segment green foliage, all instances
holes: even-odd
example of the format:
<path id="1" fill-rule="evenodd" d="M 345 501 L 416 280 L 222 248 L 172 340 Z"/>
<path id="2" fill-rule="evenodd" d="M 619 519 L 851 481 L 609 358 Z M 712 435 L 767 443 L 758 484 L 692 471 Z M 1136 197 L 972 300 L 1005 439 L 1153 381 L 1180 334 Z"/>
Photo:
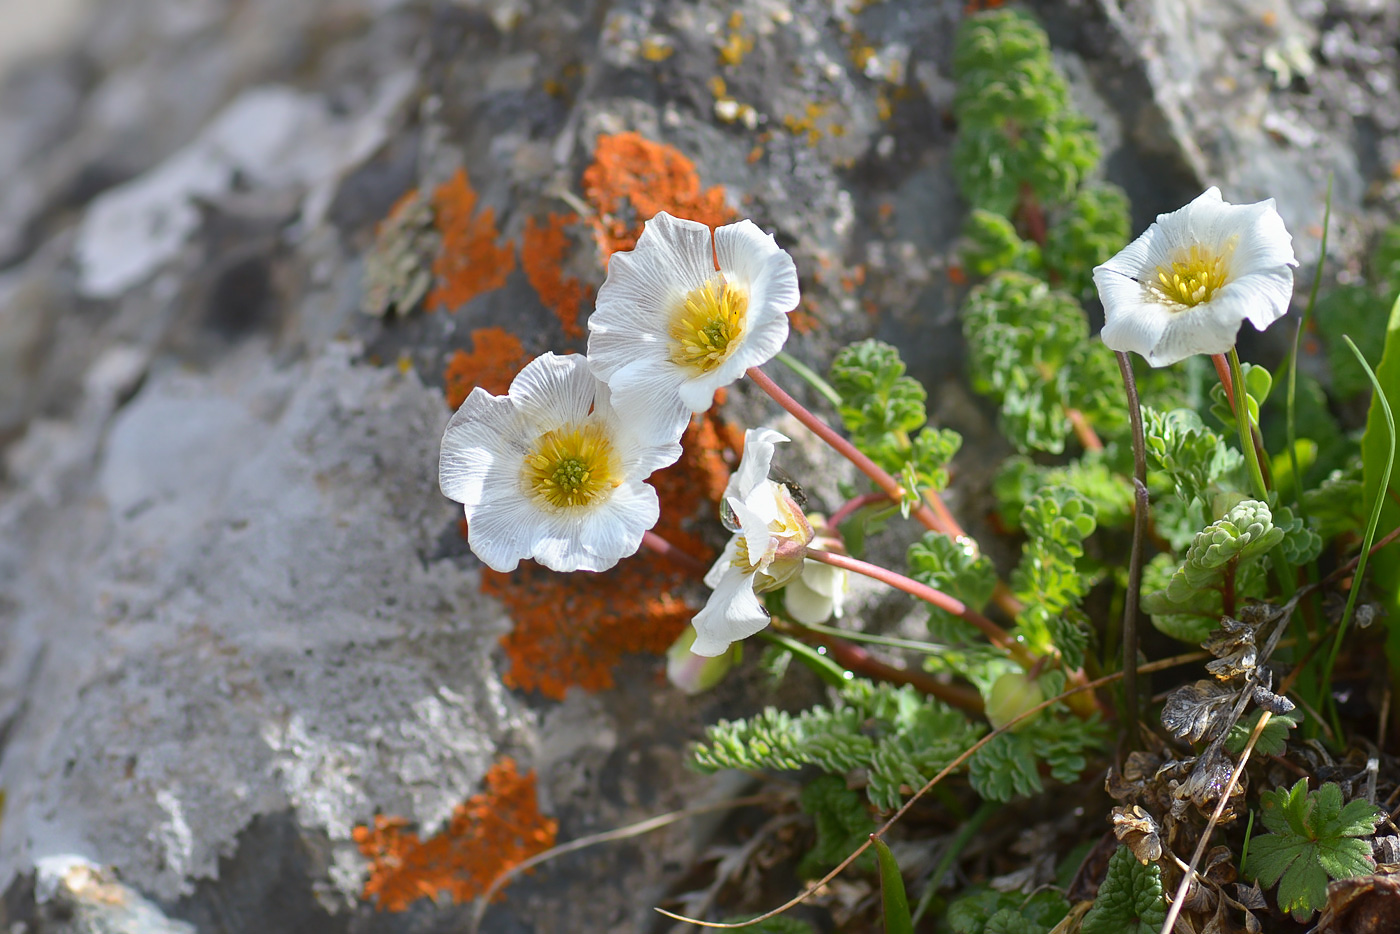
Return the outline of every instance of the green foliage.
<path id="1" fill-rule="evenodd" d="M 1193 593 L 1202 589 L 1219 586 L 1232 566 L 1262 557 L 1284 539 L 1284 531 L 1274 526 L 1272 514 L 1265 503 L 1255 500 L 1245 500 L 1232 508 L 1227 515 L 1198 533 L 1188 550 L 1186 558 L 1166 587 L 1167 597 L 1174 602 L 1184 603 L 1190 600 Z"/>
<path id="2" fill-rule="evenodd" d="M 948 928 L 956 934 L 1046 934 L 1068 914 L 1070 905 L 1061 893 L 1051 890 L 1039 890 L 1028 899 L 1019 892 L 1003 893 L 980 885 L 970 887 L 966 894 L 950 903 L 946 916 Z"/>
<path id="3" fill-rule="evenodd" d="M 1156 934 L 1166 919 L 1167 909 L 1159 867 L 1156 863 L 1140 864 L 1127 846 L 1120 846 L 1110 859 L 1106 877 L 1099 890 L 1093 906 L 1085 916 L 1080 929 L 1083 934 Z"/>
<path id="4" fill-rule="evenodd" d="M 1266 887 L 1278 885 L 1279 906 L 1301 921 L 1325 904 L 1328 878 L 1339 880 L 1366 874 L 1374 868 L 1370 845 L 1362 837 L 1370 836 L 1383 815 L 1375 806 L 1359 798 L 1343 805 L 1341 789 L 1331 782 L 1308 794 L 1308 779 L 1300 779 L 1292 788 L 1261 792 L 1261 818 L 1271 833 L 1253 838 L 1244 870 Z"/>
<path id="5" fill-rule="evenodd" d="M 1292 510 L 1287 507 L 1280 507 L 1274 517 L 1275 526 L 1284 533 L 1280 544 L 1283 560 L 1294 566 L 1301 566 L 1312 562 L 1320 555 L 1323 545 L 1322 537 L 1312 526 L 1304 521 L 1302 517 L 1293 515 Z"/>
<path id="6" fill-rule="evenodd" d="M 770 708 L 744 721 L 722 721 L 707 729 L 705 739 L 693 752 L 694 764 L 702 771 L 711 772 L 729 768 L 795 770 L 811 764 L 838 776 L 855 769 L 868 770 L 867 796 L 881 810 L 892 810 L 903 802 L 902 786 L 918 788 L 965 750 L 982 734 L 984 727 L 971 723 L 959 712 L 906 686 L 901 688 L 857 678 L 845 684 L 835 705 L 814 707 L 796 716 Z"/>
<path id="7" fill-rule="evenodd" d="M 907 561 L 910 577 L 952 596 L 980 612 L 992 597 L 997 581 L 996 571 L 990 560 L 969 541 L 958 541 L 939 533 L 929 532 L 908 548 Z M 934 641 L 948 643 L 973 641 L 979 632 L 960 618 L 938 607 L 930 606 L 929 627 Z"/>
<path id="8" fill-rule="evenodd" d="M 798 872 L 803 879 L 818 878 L 843 860 L 864 842 L 877 826 L 870 813 L 867 804 L 857 792 L 847 788 L 844 780 L 838 776 L 826 775 L 813 780 L 803 789 L 800 799 L 801 809 L 813 818 L 817 836 L 814 846 L 799 863 Z M 857 868 L 868 871 L 874 867 L 874 858 L 868 850 L 854 863 Z"/>
<path id="9" fill-rule="evenodd" d="M 1378 501 L 1380 508 L 1378 529 L 1383 533 L 1400 526 L 1400 507 L 1389 494 L 1385 480 L 1390 468 L 1391 439 L 1381 403 L 1373 392 L 1362 443 L 1364 494 L 1362 515 L 1369 519 Z M 1400 595 L 1400 551 L 1392 547 L 1379 550 L 1372 560 L 1374 569 L 1372 579 L 1381 591 L 1392 622 L 1388 631 L 1387 650 L 1393 672 L 1400 671 Z M 1400 297 L 1391 308 L 1381 361 L 1375 369 L 1375 375 L 1392 411 L 1400 411 Z"/>
<path id="10" fill-rule="evenodd" d="M 853 443 L 885 470 L 897 476 L 904 476 L 910 487 L 944 489 L 949 481 L 946 467 L 961 446 L 962 438 L 956 431 L 926 427 L 926 390 L 917 380 L 905 375 L 905 366 L 895 347 L 879 341 L 867 340 L 845 347 L 833 361 L 828 379 L 842 399 L 840 414 Z"/>
<path id="11" fill-rule="evenodd" d="M 1327 539 L 1348 531 L 1357 532 L 1366 524 L 1363 512 L 1364 490 L 1361 459 L 1355 458 L 1345 467 L 1332 472 L 1316 487 L 1304 492 L 1302 504 L 1308 514 L 1318 525 L 1319 534 Z"/>
<path id="12" fill-rule="evenodd" d="M 887 844 L 878 837 L 871 842 L 878 858 L 882 895 L 883 923 L 885 934 L 913 934 L 913 924 L 903 881 L 896 859 Z"/>
<path id="13" fill-rule="evenodd" d="M 1197 497 L 1208 503 L 1208 492 L 1216 481 L 1241 467 L 1244 461 L 1240 452 L 1229 446 L 1223 437 L 1208 429 L 1198 414 L 1190 409 L 1178 409 L 1165 413 L 1143 407 L 1144 439 L 1150 467 L 1165 472 L 1178 496 L 1186 503 Z"/>
<path id="14" fill-rule="evenodd" d="M 1400 225 L 1393 225 L 1383 230 L 1372 255 L 1369 271 L 1370 281 L 1378 288 L 1388 304 L 1394 301 L 1400 294 Z"/>
<path id="15" fill-rule="evenodd" d="M 1097 714 L 1082 721 L 1059 702 L 1039 716 L 1023 722 L 1012 731 L 998 735 L 970 757 L 968 764 L 970 785 L 984 799 L 1003 802 L 1019 796 L 1032 796 L 1045 790 L 1039 773 L 1042 762 L 1056 781 L 1069 784 L 1077 780 L 1087 766 L 1087 752 L 1102 748 L 1106 732 Z M 1054 696 L 1063 690 L 1064 676 L 1061 671 L 1040 676 L 1040 687 L 1044 696 Z"/>
<path id="16" fill-rule="evenodd" d="M 1085 301 L 1097 295 L 1092 278 L 1092 268 L 1105 262 L 1118 252 L 1130 238 L 1129 200 L 1122 189 L 1110 183 L 1093 183 L 1082 186 L 1049 230 L 1044 247 L 1044 262 L 1059 278 L 1063 288 Z"/>
<path id="17" fill-rule="evenodd" d="M 1273 381 L 1272 374 L 1264 367 L 1243 362 L 1241 366 L 1242 377 L 1246 388 L 1246 403 L 1253 421 L 1258 423 L 1260 410 L 1271 390 Z M 1211 388 L 1210 393 L 1212 401 L 1210 411 L 1221 424 L 1231 433 L 1237 432 L 1234 410 L 1230 405 L 1222 384 L 1217 382 Z"/>
<path id="18" fill-rule="evenodd" d="M 963 308 L 963 330 L 969 346 L 969 373 L 974 389 L 998 400 L 1002 407 L 1001 424 L 1003 432 L 1021 452 L 1037 450 L 1060 453 L 1071 428 L 1067 408 L 1100 407 L 1099 399 L 1114 385 L 1103 367 L 1091 361 L 1104 350 L 1088 340 L 1088 321 L 1078 303 L 1066 293 L 1052 290 L 1043 282 L 1023 273 L 1001 272 L 971 291 Z M 1111 375 L 1116 381 L 1116 365 Z"/>
<path id="19" fill-rule="evenodd" d="M 981 209 L 973 209 L 963 226 L 962 263 L 973 277 L 982 279 L 1002 270 L 1014 270 L 1038 275 L 1042 267 L 1041 249 L 1034 242 L 1023 240 L 1017 232 L 1013 223 L 1003 215 Z"/>
<path id="20" fill-rule="evenodd" d="M 1087 635 L 1078 614 L 1072 612 L 1087 593 L 1091 582 L 1078 570 L 1077 562 L 1083 555 L 1083 542 L 1096 528 L 1095 508 L 1091 501 L 1072 487 L 1044 487 L 1026 505 L 1021 514 L 1021 525 L 1027 535 L 1022 559 L 1011 579 L 1012 588 L 1027 607 L 1016 617 L 1021 632 L 1032 651 L 1043 653 L 1057 647 L 1071 669 L 1082 664 Z"/>
<path id="21" fill-rule="evenodd" d="M 1080 458 L 1062 466 L 1041 466 L 1025 455 L 1012 456 L 1004 462 L 993 482 L 993 492 L 998 499 L 1002 521 L 1009 529 L 1020 529 L 1020 515 L 1027 504 L 1042 488 L 1053 486 L 1070 487 L 1092 502 L 1099 527 L 1126 528 L 1131 521 L 1134 497 L 1133 488 L 1129 478 L 1111 462 L 1118 452 L 1110 448 L 1103 451 L 1087 452 Z"/>
<path id="22" fill-rule="evenodd" d="M 1346 333 L 1355 341 L 1373 368 L 1378 365 L 1385 340 L 1387 318 L 1385 312 L 1387 300 L 1370 288 L 1359 285 L 1344 285 L 1333 290 L 1317 301 L 1315 312 L 1319 332 L 1324 335 L 1333 391 L 1341 400 L 1351 399 L 1370 388 L 1370 381 L 1363 370 L 1339 336 Z"/>
<path id="23" fill-rule="evenodd" d="M 1065 80 L 1055 68 L 1045 32 L 1025 14 L 1009 10 L 994 10 L 964 18 L 957 35 L 952 66 L 957 85 L 953 107 L 959 128 L 952 165 L 963 192 L 973 206 L 1011 217 L 1022 207 L 1027 194 L 1043 207 L 1066 203 L 1099 160 L 1099 145 L 1090 123 L 1073 109 Z"/>
<path id="24" fill-rule="evenodd" d="M 1301 720 L 1301 714 L 1295 712 L 1288 714 L 1271 716 L 1256 742 L 1255 753 L 1262 756 L 1281 755 L 1285 750 L 1289 731 L 1295 728 Z M 1237 755 L 1242 752 L 1262 713 L 1257 708 L 1249 716 L 1238 722 L 1230 729 L 1225 742 L 1226 750 L 1233 755 Z"/>

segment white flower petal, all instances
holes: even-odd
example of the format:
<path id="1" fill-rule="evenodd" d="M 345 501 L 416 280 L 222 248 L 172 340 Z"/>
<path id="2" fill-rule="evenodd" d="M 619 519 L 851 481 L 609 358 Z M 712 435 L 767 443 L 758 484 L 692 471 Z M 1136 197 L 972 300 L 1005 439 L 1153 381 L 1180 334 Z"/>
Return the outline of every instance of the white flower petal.
<path id="1" fill-rule="evenodd" d="M 1214 355 L 1227 352 L 1235 344 L 1239 327 L 1243 320 L 1246 308 L 1243 302 L 1234 301 L 1223 292 L 1214 299 L 1191 309 L 1175 313 L 1169 312 L 1160 336 L 1150 352 L 1143 356 L 1154 367 L 1166 366 L 1196 354 Z"/>
<path id="2" fill-rule="evenodd" d="M 735 533 L 726 544 L 724 551 L 707 572 L 703 580 L 706 586 L 715 589 L 728 570 L 735 567 L 733 560 L 737 557 L 741 536 Z"/>
<path id="3" fill-rule="evenodd" d="M 560 355 L 545 352 L 524 367 L 512 381 L 508 395 L 519 414 L 543 432 L 564 424 L 577 423 L 586 419 L 594 403 L 596 382 L 585 356 L 576 354 Z"/>
<path id="4" fill-rule="evenodd" d="M 771 494 L 765 495 L 765 491 L 760 489 L 751 494 L 747 501 L 732 497 L 728 501 L 740 525 L 741 530 L 739 534 L 746 540 L 751 565 L 760 566 L 774 544 L 774 537 L 769 529 L 769 522 L 776 518 L 777 512 L 776 505 Z"/>
<path id="5" fill-rule="evenodd" d="M 817 592 L 806 583 L 805 575 L 792 581 L 786 586 L 784 593 L 784 605 L 789 615 L 795 620 L 806 625 L 813 625 L 823 623 L 831 617 L 834 607 L 831 597 Z"/>
<path id="6" fill-rule="evenodd" d="M 793 310 L 800 300 L 797 271 L 791 256 L 781 249 L 771 235 L 764 232 L 750 220 L 717 228 L 714 233 L 715 249 L 720 270 L 727 278 L 748 292 L 750 319 L 759 311 L 767 310 L 785 314 Z"/>
<path id="7" fill-rule="evenodd" d="M 618 488 L 605 504 L 583 517 L 579 534 L 579 542 L 588 557 L 578 563 L 577 570 L 600 571 L 612 567 L 621 559 L 635 554 L 641 546 L 643 534 L 657 523 L 659 516 L 659 500 L 655 489 L 645 483 L 628 483 Z"/>
<path id="8" fill-rule="evenodd" d="M 705 607 L 694 617 L 693 622 L 697 636 L 690 650 L 697 655 L 714 658 L 722 653 L 733 643 L 759 632 L 769 624 L 769 618 L 760 600 L 753 591 L 753 578 L 732 567 L 719 579 Z"/>
<path id="9" fill-rule="evenodd" d="M 512 438 L 519 432 L 514 407 L 506 397 L 496 397 L 477 386 L 450 420 L 442 438 L 439 468 L 440 487 L 445 496 L 470 507 L 480 503 L 484 494 L 486 477 L 497 465 L 509 460 Z"/>
<path id="10" fill-rule="evenodd" d="M 537 542 L 542 530 L 542 516 L 537 508 L 518 492 L 513 495 L 494 490 L 489 500 L 474 511 L 467 511 L 469 544 L 472 550 L 483 562 L 496 571 L 507 572 L 515 570 L 520 560 L 531 557 L 537 549 Z"/>
<path id="11" fill-rule="evenodd" d="M 694 411 L 678 396 L 681 369 L 668 360 L 662 361 L 640 359 L 615 371 L 607 380 L 613 395 L 613 404 L 621 421 L 632 426 L 637 433 L 652 440 L 674 441 L 682 435 Z"/>
<path id="12" fill-rule="evenodd" d="M 760 484 L 768 479 L 777 443 L 787 443 L 789 439 L 774 429 L 763 427 L 746 431 L 742 456 L 738 469 L 732 474 L 724 492 L 724 498 L 735 497 L 744 498 Z"/>

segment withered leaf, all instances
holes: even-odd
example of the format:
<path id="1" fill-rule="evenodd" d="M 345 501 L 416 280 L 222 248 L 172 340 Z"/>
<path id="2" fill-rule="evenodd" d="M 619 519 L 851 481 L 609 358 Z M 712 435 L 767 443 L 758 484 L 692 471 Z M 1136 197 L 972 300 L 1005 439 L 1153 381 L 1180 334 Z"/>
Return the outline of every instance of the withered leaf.
<path id="1" fill-rule="evenodd" d="M 1292 712 L 1297 706 L 1286 697 L 1274 693 L 1262 684 L 1255 684 L 1252 698 L 1255 704 L 1275 715 L 1280 715 Z"/>
<path id="2" fill-rule="evenodd" d="M 1200 680 L 1192 684 L 1181 687 L 1169 694 L 1161 714 L 1161 720 L 1165 728 L 1173 735 L 1192 743 L 1201 741 L 1226 726 L 1220 718 L 1237 696 L 1236 691 L 1212 681 Z"/>
<path id="3" fill-rule="evenodd" d="M 1327 904 L 1323 911 L 1316 929 L 1317 934 L 1389 934 L 1400 929 L 1400 880 L 1392 876 L 1372 875 L 1332 882 L 1327 888 Z"/>
<path id="4" fill-rule="evenodd" d="M 1217 750 L 1209 750 L 1197 760 L 1191 775 L 1174 790 L 1174 796 L 1180 800 L 1188 800 L 1204 813 L 1213 810 L 1217 800 L 1224 790 L 1233 771 L 1233 767 L 1229 759 Z M 1231 792 L 1231 798 L 1243 796 L 1246 776 L 1243 772 Z M 1233 808 L 1227 806 L 1221 817 L 1222 824 L 1234 819 Z"/>
<path id="5" fill-rule="evenodd" d="M 1163 851 L 1158 826 L 1154 818 L 1140 806 L 1134 805 L 1130 807 L 1113 807 L 1111 814 L 1111 820 L 1116 838 L 1130 849 L 1139 862 L 1145 865 L 1161 858 Z"/>

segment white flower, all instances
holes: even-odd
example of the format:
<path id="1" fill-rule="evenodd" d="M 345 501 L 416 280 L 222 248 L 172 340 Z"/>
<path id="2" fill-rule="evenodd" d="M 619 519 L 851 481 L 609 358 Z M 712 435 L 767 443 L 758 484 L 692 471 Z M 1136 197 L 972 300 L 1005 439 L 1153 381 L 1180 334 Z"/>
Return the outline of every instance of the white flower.
<path id="1" fill-rule="evenodd" d="M 789 330 L 787 315 L 799 302 L 798 278 L 792 258 L 749 220 L 717 228 L 712 239 L 707 226 L 660 212 L 648 221 L 634 251 L 614 253 L 589 322 L 588 356 L 595 374 L 609 385 L 617 409 L 624 417 L 646 419 L 678 438 L 691 414 L 710 408 L 716 390 L 738 379 L 749 368 L 767 362 L 782 348 Z"/>
<path id="2" fill-rule="evenodd" d="M 654 471 L 674 463 L 682 452 L 678 443 L 641 434 L 611 408 L 607 387 L 594 378 L 583 356 L 544 354 L 530 362 L 512 381 L 508 395 L 497 397 L 477 387 L 453 416 L 443 436 L 440 460 L 440 487 L 446 496 L 464 504 L 470 547 L 484 563 L 498 571 L 513 571 L 521 559 L 532 558 L 556 571 L 605 570 L 638 550 L 644 532 L 657 522 L 660 507 L 655 490 L 643 481 Z"/>
<path id="3" fill-rule="evenodd" d="M 1224 202 L 1214 186 L 1180 210 L 1162 215 L 1137 239 L 1092 273 L 1105 309 L 1106 323 L 1100 335 L 1110 350 L 1139 353 L 1154 367 L 1169 365 L 1195 354 L 1220 354 L 1234 346 L 1241 322 L 1247 319 L 1260 331 L 1287 313 L 1292 298 L 1294 257 L 1290 236 L 1271 199 L 1248 205 L 1234 205 Z"/>
<path id="4" fill-rule="evenodd" d="M 845 596 L 849 588 L 849 573 L 843 569 L 809 559 L 805 559 L 801 575 L 786 586 L 784 597 L 787 612 L 798 622 L 809 625 L 822 623 L 833 616 L 838 619 L 842 616 Z"/>
<path id="5" fill-rule="evenodd" d="M 752 429 L 747 432 L 743 458 L 726 491 L 726 504 L 740 527 L 704 580 L 713 590 L 707 605 L 692 619 L 697 635 L 691 650 L 694 654 L 711 657 L 724 653 L 728 646 L 765 628 L 770 620 L 757 594 L 784 586 L 802 572 L 805 550 L 814 532 L 785 485 L 767 479 L 776 442 L 789 440 L 772 429 Z"/>

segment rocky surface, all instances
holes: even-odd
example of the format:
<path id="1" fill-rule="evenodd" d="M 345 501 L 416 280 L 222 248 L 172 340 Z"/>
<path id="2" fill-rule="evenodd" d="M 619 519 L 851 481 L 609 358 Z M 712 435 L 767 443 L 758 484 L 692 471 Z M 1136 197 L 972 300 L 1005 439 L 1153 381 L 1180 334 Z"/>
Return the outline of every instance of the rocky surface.
<path id="1" fill-rule="evenodd" d="M 754 217 L 796 255 L 814 328 L 794 348 L 818 359 L 847 338 L 873 332 L 896 342 L 935 392 L 935 417 L 967 433 L 966 474 L 999 457 L 988 414 L 961 386 L 954 287 L 945 272 L 963 214 L 948 170 L 951 37 L 962 2 L 626 2 L 319 0 L 114 0 L 54 20 L 54 51 L 9 68 L 0 99 L 0 456 L 0 927 L 31 932 L 460 931 L 470 907 L 421 901 L 404 913 L 378 912 L 360 898 L 368 867 L 351 834 L 381 812 L 437 829 L 503 754 L 538 770 L 541 806 L 569 840 L 726 791 L 684 770 L 683 741 L 709 719 L 743 714 L 764 695 L 762 680 L 744 677 L 695 703 L 663 684 L 654 657 L 624 661 L 614 690 L 553 701 L 505 687 L 496 643 L 513 623 L 481 583 L 435 480 L 444 364 L 479 328 L 502 326 L 532 352 L 582 348 L 521 267 L 452 313 L 364 316 L 361 280 L 376 226 L 408 189 L 432 190 L 464 167 L 504 241 L 518 242 L 531 219 L 579 206 L 599 135 L 632 131 L 677 147 L 733 213 Z M 1081 106 L 1100 123 L 1110 176 L 1129 188 L 1138 226 L 1214 183 L 1235 201 L 1275 195 L 1304 258 L 1314 257 L 1326 175 L 1335 173 L 1336 259 L 1352 264 L 1367 230 L 1395 204 L 1396 9 L 1379 0 L 1101 2 L 1036 2 Z M 654 931 L 650 906 L 674 888 L 705 839 L 681 827 L 552 865 L 487 915 L 487 931 Z M 595 286 L 602 274 L 590 236 L 572 238 L 565 268 Z M 741 394 L 735 418 L 767 410 Z"/>

